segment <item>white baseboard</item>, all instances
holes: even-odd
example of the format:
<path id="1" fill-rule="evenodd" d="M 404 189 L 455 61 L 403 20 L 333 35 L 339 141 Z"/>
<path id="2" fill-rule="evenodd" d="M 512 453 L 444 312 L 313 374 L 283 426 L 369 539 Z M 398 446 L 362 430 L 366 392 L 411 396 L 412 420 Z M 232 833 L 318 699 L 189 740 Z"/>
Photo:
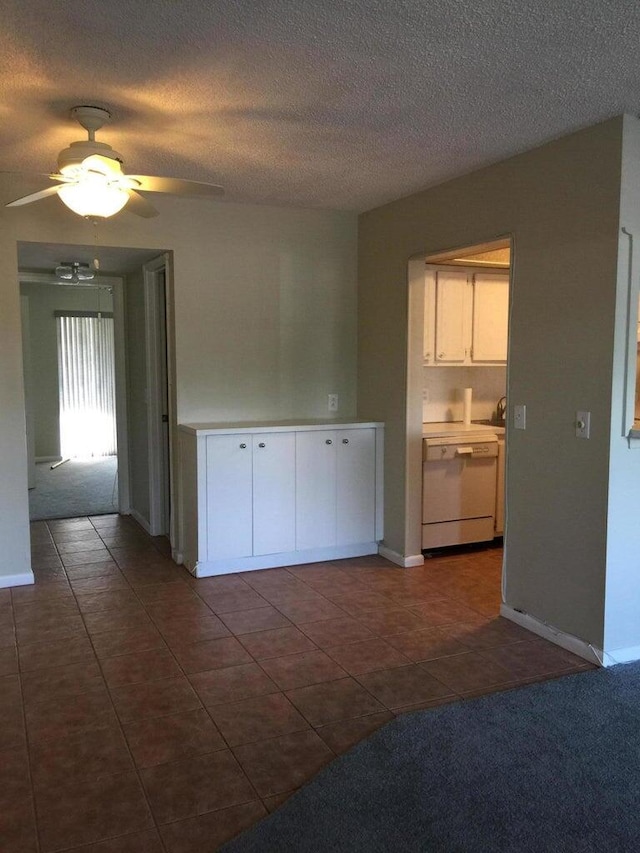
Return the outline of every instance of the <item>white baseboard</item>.
<path id="1" fill-rule="evenodd" d="M 640 646 L 633 646 L 624 648 L 616 649 L 610 652 L 603 652 L 603 666 L 610 666 L 623 663 L 628 663 L 640 660 Z"/>
<path id="2" fill-rule="evenodd" d="M 266 555 L 197 561 L 194 565 L 189 556 L 184 563 L 187 569 L 198 578 L 231 573 L 294 565 L 337 560 L 370 555 L 378 553 L 378 545 L 375 541 L 341 546 L 330 546 Z"/>
<path id="3" fill-rule="evenodd" d="M 130 514 L 133 519 L 148 533 L 150 534 L 150 527 L 149 522 L 145 519 L 134 509 L 131 507 L 129 513 L 120 513 L 123 514 Z"/>
<path id="4" fill-rule="evenodd" d="M 0 588 L 6 588 L 10 587 L 30 585 L 34 584 L 35 580 L 33 573 L 31 571 L 18 574 L 8 575 L 0 575 Z"/>
<path id="5" fill-rule="evenodd" d="M 526 629 L 598 666 L 607 666 L 622 661 L 609 661 L 603 651 L 595 647 L 587 642 L 553 627 L 531 615 L 515 609 L 503 603 L 500 608 L 500 614 L 504 617 Z"/>
<path id="6" fill-rule="evenodd" d="M 382 556 L 395 564 L 405 568 L 420 566 L 424 564 L 424 557 L 422 554 L 416 555 L 404 556 L 381 544 L 378 549 L 378 553 Z"/>

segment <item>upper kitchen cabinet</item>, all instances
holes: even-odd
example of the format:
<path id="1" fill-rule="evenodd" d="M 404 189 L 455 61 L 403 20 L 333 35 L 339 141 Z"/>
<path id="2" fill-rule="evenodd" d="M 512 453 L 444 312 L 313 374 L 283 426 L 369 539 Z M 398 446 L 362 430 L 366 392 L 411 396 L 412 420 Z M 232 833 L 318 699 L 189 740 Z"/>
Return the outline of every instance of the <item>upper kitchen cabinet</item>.
<path id="1" fill-rule="evenodd" d="M 472 277 L 473 296 L 472 303 L 472 327 L 471 358 L 473 363 L 507 363 L 508 322 L 509 280 L 508 275 L 485 273 L 474 273 Z"/>
<path id="2" fill-rule="evenodd" d="M 434 353 L 436 363 L 445 364 L 464 364 L 467 358 L 468 344 L 468 313 L 466 309 L 468 284 L 466 272 L 438 272 L 435 276 L 435 305 L 434 316 L 435 320 Z"/>
<path id="3" fill-rule="evenodd" d="M 478 272 L 467 270 L 440 269 L 431 267 L 427 269 L 425 277 L 424 332 L 424 364 L 437 366 L 470 365 L 499 365 L 507 362 L 509 275 L 497 272 Z"/>

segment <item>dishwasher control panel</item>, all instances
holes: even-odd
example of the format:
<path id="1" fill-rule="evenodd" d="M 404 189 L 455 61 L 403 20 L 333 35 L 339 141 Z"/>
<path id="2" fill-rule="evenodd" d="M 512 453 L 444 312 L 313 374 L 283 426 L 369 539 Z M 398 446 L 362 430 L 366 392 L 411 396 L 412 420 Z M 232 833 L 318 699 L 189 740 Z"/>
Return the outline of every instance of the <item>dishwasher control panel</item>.
<path id="1" fill-rule="evenodd" d="M 423 439 L 423 461 L 447 461 L 456 459 L 487 458 L 498 457 L 498 444 L 496 436 L 486 436 L 479 440 L 473 440 L 469 441 L 467 437 L 454 437 Z"/>

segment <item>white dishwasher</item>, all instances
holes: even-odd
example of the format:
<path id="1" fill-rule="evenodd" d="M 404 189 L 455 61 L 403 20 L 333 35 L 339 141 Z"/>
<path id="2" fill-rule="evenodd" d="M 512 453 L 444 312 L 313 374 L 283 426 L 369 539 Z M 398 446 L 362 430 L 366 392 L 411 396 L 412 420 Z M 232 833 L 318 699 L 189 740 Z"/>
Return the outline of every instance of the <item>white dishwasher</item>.
<path id="1" fill-rule="evenodd" d="M 496 502 L 496 485 L 498 442 L 496 434 L 470 434 L 423 439 L 423 485 L 422 548 L 427 549 L 459 544 L 492 540 L 494 536 L 494 518 Z"/>

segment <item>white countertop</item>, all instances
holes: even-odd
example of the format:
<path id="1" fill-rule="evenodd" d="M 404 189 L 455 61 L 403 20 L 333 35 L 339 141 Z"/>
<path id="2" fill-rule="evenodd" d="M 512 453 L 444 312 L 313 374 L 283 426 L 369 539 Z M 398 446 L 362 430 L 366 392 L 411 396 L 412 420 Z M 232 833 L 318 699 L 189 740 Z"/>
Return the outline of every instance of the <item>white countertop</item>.
<path id="1" fill-rule="evenodd" d="M 257 433 L 267 431 L 282 431 L 280 432 L 357 428 L 373 427 L 378 429 L 385 426 L 380 422 L 360 421 L 352 419 L 303 419 L 303 420 L 236 422 L 200 423 L 187 423 L 179 424 L 178 428 L 187 433 L 198 435 L 203 435 L 217 433 Z"/>
<path id="2" fill-rule="evenodd" d="M 471 434 L 480 435 L 484 435 L 491 434 L 500 436 L 505 434 L 505 428 L 491 425 L 473 423 L 466 425 L 462 422 L 428 422 L 423 424 L 423 438 L 435 438 L 444 436 L 467 435 Z"/>

